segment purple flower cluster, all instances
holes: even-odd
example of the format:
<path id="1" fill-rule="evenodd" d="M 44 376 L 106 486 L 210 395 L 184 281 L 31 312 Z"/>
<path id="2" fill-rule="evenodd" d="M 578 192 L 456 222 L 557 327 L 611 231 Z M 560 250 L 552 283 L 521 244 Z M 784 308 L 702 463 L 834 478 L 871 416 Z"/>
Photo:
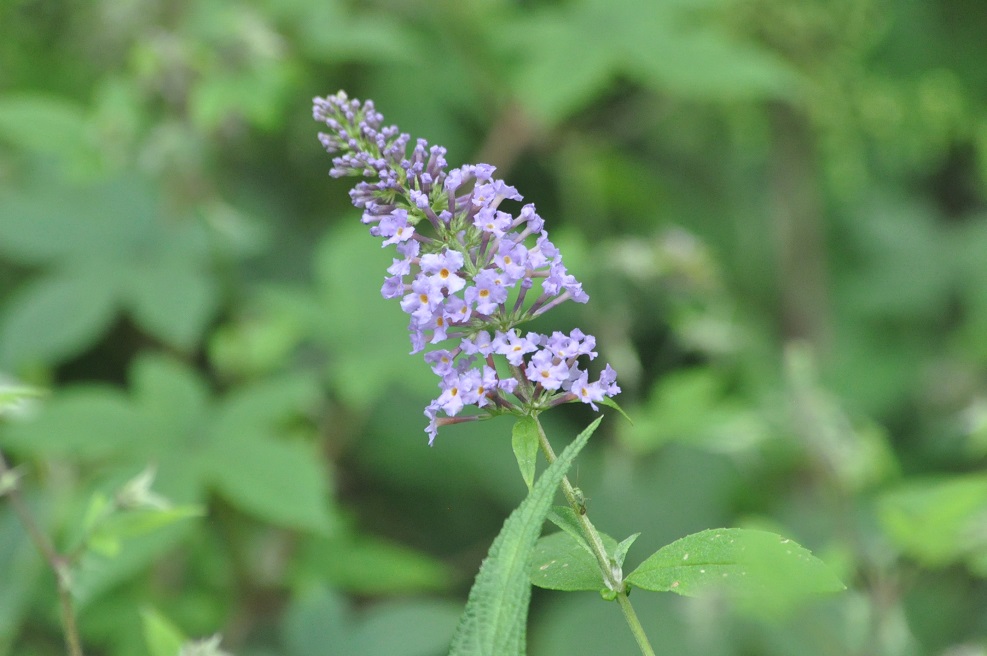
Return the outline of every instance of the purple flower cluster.
<path id="1" fill-rule="evenodd" d="M 522 201 L 516 189 L 493 177 L 494 167 L 480 163 L 447 170 L 446 149 L 419 139 L 408 156 L 409 135 L 384 124 L 372 101 L 358 102 L 342 93 L 314 100 L 313 117 L 327 126 L 328 132 L 318 134 L 322 144 L 333 157 L 332 177 L 354 175 L 366 177 L 350 193 L 354 205 L 363 210 L 362 220 L 385 246 L 394 246 L 399 257 L 394 258 L 381 290 L 384 297 L 397 299 L 409 317 L 412 353 L 449 341 L 454 346 L 427 351 L 425 358 L 440 379 L 441 394 L 427 406 L 429 444 L 433 442 L 439 426 L 506 412 L 531 413 L 563 403 L 581 401 L 598 410 L 595 403 L 619 393 L 614 370 L 608 365 L 593 383 L 578 363 L 580 356 L 595 359 L 595 338 L 578 331 L 548 335 L 518 332 L 517 327 L 569 299 L 584 304 L 589 298 L 578 281 L 567 271 L 532 204 L 523 205 L 516 216 L 498 209 L 504 200 Z M 486 414 L 458 416 L 467 405 L 484 409 Z M 500 370 L 493 356 L 503 356 Z"/>

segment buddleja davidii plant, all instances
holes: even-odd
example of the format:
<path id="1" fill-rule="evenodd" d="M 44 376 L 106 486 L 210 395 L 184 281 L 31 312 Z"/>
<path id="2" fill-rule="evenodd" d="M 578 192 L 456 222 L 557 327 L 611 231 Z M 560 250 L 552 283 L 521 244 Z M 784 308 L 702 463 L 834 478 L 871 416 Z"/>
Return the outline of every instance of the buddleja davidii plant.
<path id="1" fill-rule="evenodd" d="M 617 601 L 643 654 L 655 653 L 627 595 L 632 587 L 694 595 L 713 588 L 744 592 L 779 589 L 779 583 L 794 578 L 803 592 L 843 589 L 821 562 L 797 545 L 772 533 L 724 528 L 691 535 L 661 549 L 625 577 L 622 563 L 637 534 L 619 542 L 597 530 L 589 518 L 583 496 L 564 473 L 600 422 L 598 418 L 557 457 L 538 418 L 547 409 L 571 402 L 618 407 L 612 398 L 620 392 L 615 372 L 608 364 L 592 382 L 581 362 L 596 358 L 595 338 L 577 329 L 548 335 L 522 330 L 520 326 L 566 301 L 588 302 L 581 284 L 567 271 L 533 204 L 523 205 L 515 215 L 500 209 L 503 201 L 523 201 L 516 189 L 493 176 L 494 166 L 480 164 L 448 169 L 445 149 L 419 138 L 409 152 L 410 136 L 385 123 L 372 101 L 351 100 L 342 92 L 314 100 L 313 117 L 328 128 L 318 138 L 332 157 L 331 177 L 363 176 L 350 195 L 372 235 L 397 251 L 380 290 L 385 298 L 395 299 L 408 316 L 412 353 L 421 353 L 439 379 L 439 394 L 425 409 L 427 441 L 433 445 L 440 427 L 510 414 L 516 417 L 511 443 L 530 494 L 505 522 L 478 574 L 453 643 L 452 654 L 523 654 L 530 583 L 556 590 L 599 590 L 605 599 Z M 535 483 L 536 462 L 539 449 L 550 465 Z M 538 539 L 546 516 L 562 531 Z M 560 484 L 568 505 L 551 509 L 551 501 Z"/>

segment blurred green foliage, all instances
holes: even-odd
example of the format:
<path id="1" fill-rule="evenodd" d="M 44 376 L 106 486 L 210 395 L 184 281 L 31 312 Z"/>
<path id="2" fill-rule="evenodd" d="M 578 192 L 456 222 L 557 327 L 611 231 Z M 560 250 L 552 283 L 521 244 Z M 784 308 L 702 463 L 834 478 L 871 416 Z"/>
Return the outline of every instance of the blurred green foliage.
<path id="1" fill-rule="evenodd" d="M 584 328 L 618 371 L 632 425 L 611 412 L 571 473 L 602 529 L 615 536 L 640 532 L 627 564 L 691 532 L 729 525 L 789 535 L 837 568 L 850 591 L 769 622 L 711 601 L 642 594 L 638 614 L 660 649 L 677 654 L 987 654 L 987 628 L 982 611 L 987 569 L 987 258 L 987 14 L 977 0 L 488 0 L 51 2 L 4 0 L 0 11 L 0 448 L 15 465 L 26 501 L 59 547 L 70 550 L 92 505 L 152 465 L 155 493 L 206 512 L 82 558 L 74 581 L 87 654 L 166 654 L 187 637 L 223 636 L 223 649 L 241 655 L 444 654 L 479 561 L 504 518 L 527 491 L 514 465 L 508 420 L 445 429 L 427 449 L 422 408 L 436 390 L 426 364 L 408 354 L 404 318 L 378 292 L 387 260 L 347 202 L 348 182 L 331 180 L 310 114 L 310 97 L 346 89 L 352 97 L 373 98 L 390 123 L 449 148 L 450 163 L 489 162 L 537 208 L 592 299 L 588 306 L 565 306 L 543 318 L 550 329 Z M 0 498 L 0 654 L 63 654 L 54 580 L 8 505 Z M 537 592 L 528 631 L 533 655 L 635 653 L 615 611 L 591 593 Z M 590 420 L 574 408 L 543 417 L 558 444 Z M 26 384 L 50 393 L 8 403 L 4 392 Z"/>

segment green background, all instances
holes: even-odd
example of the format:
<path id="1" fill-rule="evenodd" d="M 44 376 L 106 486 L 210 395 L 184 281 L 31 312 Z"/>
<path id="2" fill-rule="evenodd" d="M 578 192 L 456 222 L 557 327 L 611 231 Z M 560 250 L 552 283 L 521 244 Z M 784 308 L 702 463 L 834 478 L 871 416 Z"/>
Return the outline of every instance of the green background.
<path id="1" fill-rule="evenodd" d="M 178 503 L 203 505 L 207 514 L 120 542 L 116 555 L 88 552 L 74 579 L 87 654 L 150 655 L 146 632 L 222 636 L 224 649 L 240 655 L 443 654 L 479 563 L 505 517 L 526 493 L 510 449 L 510 419 L 449 427 L 427 448 L 422 409 L 438 391 L 426 363 L 409 353 L 405 317 L 378 292 L 389 259 L 347 201 L 352 180 L 330 180 L 310 99 L 338 91 L 375 100 L 387 123 L 449 149 L 450 164 L 489 162 L 536 207 L 591 301 L 564 305 L 537 324 L 543 331 L 583 328 L 617 371 L 629 423 L 611 411 L 572 471 L 596 524 L 619 540 L 638 531 L 628 570 L 658 548 L 691 532 L 724 526 L 770 529 L 794 539 L 835 568 L 849 590 L 769 617 L 713 601 L 637 591 L 632 598 L 658 653 L 718 655 L 987 654 L 987 125 L 987 14 L 979 0 L 476 0 L 254 0 L 0 0 L 0 379 L 44 387 L 49 393 L 0 417 L 0 449 L 21 469 L 27 501 L 61 549 L 72 548 L 94 494 L 108 495 L 150 464 L 156 468 L 155 491 Z M 0 655 L 63 654 L 54 581 L 7 505 L 0 501 Z M 593 594 L 534 591 L 528 647 L 532 655 L 635 653 L 617 608 Z M 557 451 L 593 418 L 587 408 L 568 406 L 543 417 Z"/>

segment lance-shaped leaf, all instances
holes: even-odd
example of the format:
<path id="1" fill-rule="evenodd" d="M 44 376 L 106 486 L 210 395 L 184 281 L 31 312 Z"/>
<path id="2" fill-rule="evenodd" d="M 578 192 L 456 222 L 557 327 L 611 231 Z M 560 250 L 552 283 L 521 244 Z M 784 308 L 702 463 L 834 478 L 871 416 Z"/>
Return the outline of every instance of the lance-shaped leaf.
<path id="1" fill-rule="evenodd" d="M 846 588 L 823 562 L 795 542 L 770 532 L 744 529 L 714 529 L 700 532 L 678 540 L 656 551 L 625 579 L 633 586 L 654 591 L 670 591 L 689 596 L 698 596 L 709 593 L 721 593 L 745 601 L 764 610 L 783 610 L 801 598 L 815 594 L 841 591 Z"/>
<path id="2" fill-rule="evenodd" d="M 453 639 L 450 656 L 498 656 L 504 654 L 525 654 L 526 617 L 531 591 L 528 570 L 532 549 L 537 539 L 558 485 L 574 459 L 600 423 L 599 417 L 574 440 L 541 476 L 520 506 L 508 517 L 482 565 L 472 588 L 462 617 Z"/>
<path id="3" fill-rule="evenodd" d="M 519 417 L 514 426 L 512 432 L 512 447 L 515 455 L 524 481 L 529 490 L 533 487 L 538 448 L 538 431 L 537 420 L 530 416 Z"/>
<path id="4" fill-rule="evenodd" d="M 612 552 L 612 556 L 617 566 L 622 568 L 627 554 L 630 548 L 640 535 L 640 533 L 636 533 L 628 537 L 618 544 Z"/>

